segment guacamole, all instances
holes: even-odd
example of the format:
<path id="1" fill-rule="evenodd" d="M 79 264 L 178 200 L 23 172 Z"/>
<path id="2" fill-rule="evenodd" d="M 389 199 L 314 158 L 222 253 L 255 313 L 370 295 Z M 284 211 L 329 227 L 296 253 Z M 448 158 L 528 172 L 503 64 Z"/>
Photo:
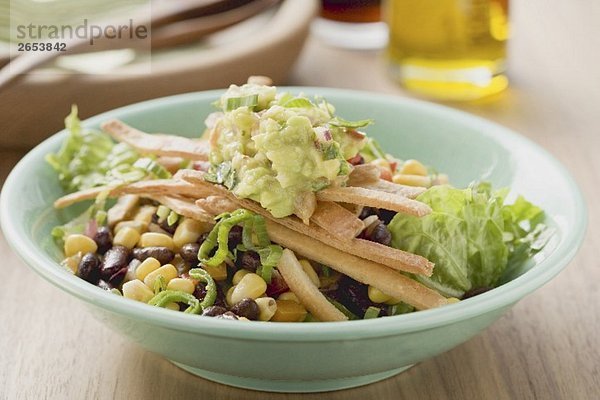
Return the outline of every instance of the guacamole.
<path id="1" fill-rule="evenodd" d="M 288 93 L 277 93 L 276 87 L 251 84 L 240 86 L 232 85 L 216 104 L 221 110 L 210 115 L 206 122 L 211 149 L 210 156 L 211 167 L 206 179 L 226 185 L 237 197 L 255 200 L 277 217 L 283 217 L 297 213 L 299 200 L 312 196 L 314 192 L 333 185 L 344 185 L 352 167 L 346 160 L 354 157 L 365 144 L 366 136 L 355 129 L 368 125 L 370 121 L 349 122 L 334 116 L 334 107 L 322 99 L 309 99 L 303 96 L 294 96 Z"/>

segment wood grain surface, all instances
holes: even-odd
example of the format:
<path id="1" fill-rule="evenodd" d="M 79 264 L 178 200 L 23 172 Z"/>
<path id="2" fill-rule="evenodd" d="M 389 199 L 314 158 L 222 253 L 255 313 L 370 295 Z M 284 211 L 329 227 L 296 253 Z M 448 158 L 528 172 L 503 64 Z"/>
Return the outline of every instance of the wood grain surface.
<path id="1" fill-rule="evenodd" d="M 523 300 L 485 332 L 451 351 L 421 363 L 403 374 L 378 383 L 355 389 L 325 394 L 304 395 L 259 393 L 231 388 L 192 376 L 107 329 L 91 318 L 82 303 L 48 284 L 26 267 L 8 247 L 4 239 L 0 239 L 2 289 L 0 293 L 0 399 L 227 399 L 591 399 L 600 398 L 600 262 L 600 110 L 600 1 L 527 0 L 512 3 L 513 33 L 510 60 L 511 89 L 493 98 L 478 102 L 450 105 L 485 117 L 517 130 L 549 150 L 571 171 L 584 191 L 589 209 L 589 228 L 583 248 L 568 268 L 549 284 Z M 377 53 L 347 51 L 325 47 L 311 38 L 288 83 L 298 85 L 344 87 L 407 95 L 385 76 L 383 63 Z M 23 153 L 2 149 L 0 153 L 0 173 L 2 180 Z"/>

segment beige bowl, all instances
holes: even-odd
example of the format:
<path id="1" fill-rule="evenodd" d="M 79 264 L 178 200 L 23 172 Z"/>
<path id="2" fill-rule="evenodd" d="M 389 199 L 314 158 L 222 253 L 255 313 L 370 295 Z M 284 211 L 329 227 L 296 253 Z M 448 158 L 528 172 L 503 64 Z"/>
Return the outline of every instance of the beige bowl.
<path id="1" fill-rule="evenodd" d="M 300 52 L 308 34 L 310 23 L 318 8 L 318 0 L 284 0 L 280 6 L 215 35 L 204 42 L 180 48 L 152 52 L 151 73 L 135 74 L 130 70 L 143 67 L 146 60 L 140 59 L 121 67 L 116 67 L 104 74 L 90 74 L 91 69 L 85 69 L 93 63 L 102 65 L 102 60 L 85 59 L 86 55 L 69 57 L 57 61 L 51 70 L 63 73 L 33 73 L 0 93 L 0 115 L 3 121 L 3 128 L 0 134 L 0 147 L 31 147 L 46 137 L 48 133 L 62 129 L 64 117 L 68 114 L 71 104 L 78 104 L 82 118 L 124 105 L 152 98 L 187 92 L 227 87 L 230 83 L 244 83 L 249 75 L 268 75 L 277 84 L 284 80 Z M 119 56 L 128 57 L 124 52 Z"/>

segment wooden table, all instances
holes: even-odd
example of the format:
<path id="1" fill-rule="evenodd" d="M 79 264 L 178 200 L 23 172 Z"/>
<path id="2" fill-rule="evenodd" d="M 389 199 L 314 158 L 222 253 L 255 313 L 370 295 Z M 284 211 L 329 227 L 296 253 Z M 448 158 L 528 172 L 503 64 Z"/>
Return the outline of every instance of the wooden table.
<path id="1" fill-rule="evenodd" d="M 515 129 L 545 147 L 571 170 L 587 197 L 590 217 L 587 239 L 577 257 L 559 277 L 521 302 L 484 333 L 453 350 L 420 364 L 399 376 L 365 387 L 330 394 L 298 395 L 269 394 L 234 389 L 191 376 L 159 357 L 141 349 L 93 320 L 80 302 L 46 283 L 26 267 L 8 248 L 4 239 L 0 239 L 2 289 L 0 295 L 0 398 L 61 399 L 147 399 L 151 398 L 336 399 L 397 399 L 401 398 L 512 399 L 538 398 L 587 399 L 600 398 L 600 275 L 598 257 L 600 245 L 600 134 L 600 55 L 600 2 L 587 1 L 530 0 L 513 2 L 514 37 L 510 61 L 511 89 L 497 97 L 480 102 L 450 105 L 485 117 Z M 407 95 L 384 76 L 383 64 L 375 53 L 346 51 L 325 47 L 311 39 L 289 82 L 299 85 L 344 87 Z M 0 151 L 0 172 L 2 179 L 23 153 L 17 149 Z"/>

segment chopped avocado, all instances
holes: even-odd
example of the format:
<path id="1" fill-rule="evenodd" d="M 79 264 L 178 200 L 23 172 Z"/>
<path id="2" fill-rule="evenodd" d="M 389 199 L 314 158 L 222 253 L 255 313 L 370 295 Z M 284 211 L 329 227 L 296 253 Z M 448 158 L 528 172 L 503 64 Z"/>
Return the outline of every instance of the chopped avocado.
<path id="1" fill-rule="evenodd" d="M 221 110 L 209 116 L 208 133 L 211 146 L 211 172 L 209 176 L 217 177 L 225 164 L 234 176 L 228 176 L 228 187 L 239 197 L 255 200 L 277 217 L 284 217 L 295 213 L 298 200 L 308 192 L 314 192 L 332 185 L 344 185 L 351 170 L 346 160 L 355 156 L 365 144 L 365 136 L 354 128 L 330 124 L 335 118 L 333 106 L 323 100 L 311 100 L 301 95 L 295 96 L 289 93 L 277 93 L 275 87 L 251 84 L 240 86 L 232 85 L 217 103 Z"/>

